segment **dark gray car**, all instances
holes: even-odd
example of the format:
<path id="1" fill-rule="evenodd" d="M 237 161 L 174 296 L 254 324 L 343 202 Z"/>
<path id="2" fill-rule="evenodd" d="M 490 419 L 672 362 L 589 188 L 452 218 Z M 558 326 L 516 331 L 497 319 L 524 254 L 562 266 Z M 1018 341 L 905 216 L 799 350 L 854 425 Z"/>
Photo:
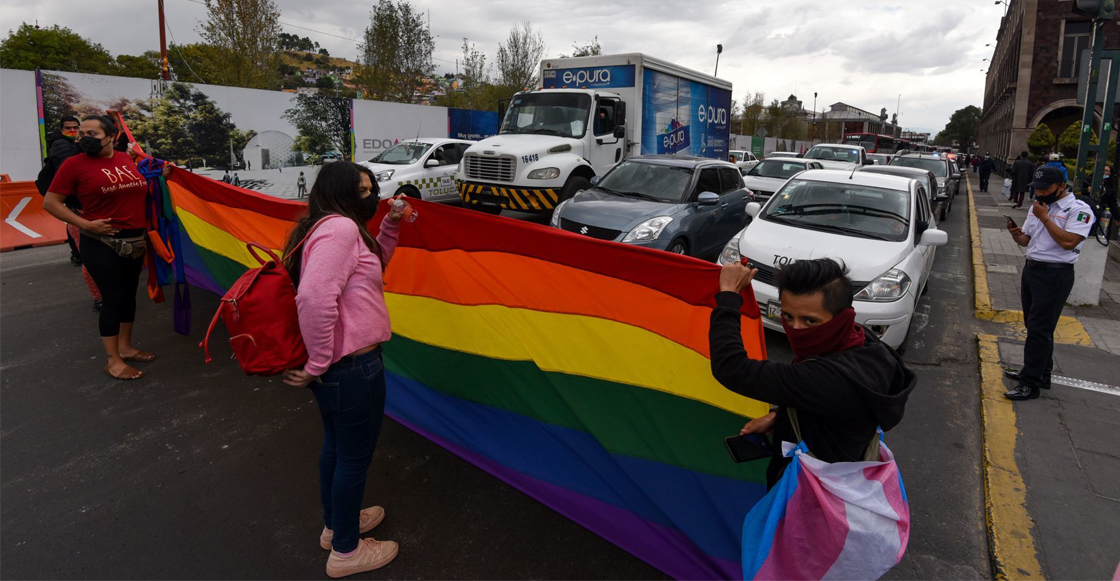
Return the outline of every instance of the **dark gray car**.
<path id="1" fill-rule="evenodd" d="M 938 193 L 948 195 L 947 208 L 950 209 L 954 199 L 959 191 L 961 179 L 963 174 L 959 172 L 952 160 L 943 155 L 937 154 L 911 153 L 894 157 L 889 166 L 915 167 L 931 171 L 936 177 L 938 184 Z"/>
<path id="2" fill-rule="evenodd" d="M 593 186 L 555 208 L 551 223 L 555 227 L 588 236 L 700 257 L 714 256 L 748 221 L 746 211 L 749 195 L 736 165 L 724 161 L 688 156 L 642 156 L 625 159 L 601 178 L 593 180 Z"/>

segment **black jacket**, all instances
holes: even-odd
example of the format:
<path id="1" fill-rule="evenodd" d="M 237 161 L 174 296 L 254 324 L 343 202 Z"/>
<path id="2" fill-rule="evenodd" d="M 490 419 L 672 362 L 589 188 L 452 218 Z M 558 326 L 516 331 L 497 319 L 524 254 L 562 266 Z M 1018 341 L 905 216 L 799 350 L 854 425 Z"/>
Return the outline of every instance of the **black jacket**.
<path id="1" fill-rule="evenodd" d="M 1019 158 L 1013 163 L 1010 171 L 1012 182 L 1012 192 L 1019 192 L 1026 191 L 1033 180 L 1033 174 L 1035 170 L 1035 165 L 1027 159 L 1023 158 Z"/>
<path id="2" fill-rule="evenodd" d="M 817 458 L 830 463 L 861 460 L 878 427 L 886 431 L 895 427 L 903 417 L 905 404 L 916 383 L 916 375 L 906 367 L 899 356 L 868 330 L 864 346 L 814 358 L 795 364 L 753 360 L 748 357 L 742 342 L 740 323 L 742 298 L 734 293 L 722 292 L 717 295 L 717 305 L 712 314 L 709 337 L 713 375 L 722 385 L 739 394 L 779 406 L 774 431 L 775 452 L 767 471 L 768 488 L 773 486 L 789 461 L 781 455 L 781 441 L 796 442 L 786 407 L 796 409 L 803 439 L 810 452 Z"/>

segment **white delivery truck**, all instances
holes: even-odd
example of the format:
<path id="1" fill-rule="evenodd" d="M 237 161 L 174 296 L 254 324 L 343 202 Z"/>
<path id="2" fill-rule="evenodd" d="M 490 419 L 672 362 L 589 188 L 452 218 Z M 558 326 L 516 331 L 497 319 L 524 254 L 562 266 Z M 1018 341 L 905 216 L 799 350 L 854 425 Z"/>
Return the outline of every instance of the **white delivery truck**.
<path id="1" fill-rule="evenodd" d="M 516 93 L 501 117 L 499 134 L 476 143 L 467 149 L 456 174 L 460 196 L 465 206 L 496 212 L 505 209 L 549 214 L 560 202 L 589 187 L 591 178 L 602 175 L 619 162 L 632 155 L 681 154 L 726 160 L 729 148 L 732 83 L 638 53 L 544 60 L 541 64 L 541 89 Z"/>

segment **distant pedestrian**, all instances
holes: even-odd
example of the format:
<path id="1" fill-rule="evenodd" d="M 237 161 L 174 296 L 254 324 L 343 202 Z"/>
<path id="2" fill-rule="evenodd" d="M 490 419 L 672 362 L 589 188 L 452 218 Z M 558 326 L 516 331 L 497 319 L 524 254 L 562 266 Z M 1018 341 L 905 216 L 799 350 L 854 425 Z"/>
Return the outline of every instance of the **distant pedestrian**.
<path id="1" fill-rule="evenodd" d="M 1027 189 L 1029 188 L 1035 168 L 1033 163 L 1028 158 L 1028 152 L 1023 151 L 1013 164 L 1010 171 L 1012 180 L 1011 191 L 1011 199 L 1014 208 L 1021 208 L 1023 204 Z"/>
<path id="2" fill-rule="evenodd" d="M 246 162 L 246 169 L 247 171 L 251 171 L 251 161 L 249 160 L 245 160 Z"/>
<path id="3" fill-rule="evenodd" d="M 978 168 L 980 160 L 978 156 L 973 156 L 970 161 L 970 164 L 972 168 L 972 171 L 974 174 L 978 172 Z"/>
<path id="4" fill-rule="evenodd" d="M 991 157 L 990 152 L 986 152 L 983 159 L 979 163 L 978 169 L 980 185 L 980 191 L 987 193 L 990 176 L 993 170 L 994 162 Z"/>
<path id="5" fill-rule="evenodd" d="M 1061 172 L 1065 181 L 1069 182 L 1068 170 L 1062 161 L 1058 153 L 1052 153 L 1049 157 L 1049 161 L 1045 165 L 1048 167 L 1053 167 L 1059 169 Z"/>
<path id="6" fill-rule="evenodd" d="M 306 194 L 306 179 L 304 174 L 305 173 L 301 171 L 297 180 L 298 198 L 303 198 Z"/>
<path id="7" fill-rule="evenodd" d="M 377 181 L 371 170 L 354 163 L 340 162 L 322 168 L 309 194 L 308 213 L 291 232 L 285 250 L 285 261 L 299 291 L 296 298 L 300 328 L 310 358 L 304 368 L 286 371 L 284 382 L 295 387 L 310 387 L 318 403 L 325 433 L 319 463 L 320 488 L 324 525 L 318 545 L 331 551 L 326 564 L 326 575 L 336 578 L 384 567 L 398 555 L 398 543 L 359 537 L 382 522 L 386 511 L 378 505 L 362 509 L 367 474 L 382 425 L 386 396 L 386 382 L 381 345 L 391 339 L 391 327 L 383 290 L 383 273 L 395 250 L 404 211 L 391 210 L 382 221 L 376 240 L 366 227 L 376 213 L 379 201 Z M 306 237 L 302 250 L 296 247 Z"/>
<path id="8" fill-rule="evenodd" d="M 1053 335 L 1074 281 L 1074 265 L 1095 218 L 1090 207 L 1071 194 L 1061 170 L 1048 165 L 1035 172 L 1032 184 L 1038 197 L 1021 228 L 1008 221 L 1007 227 L 1016 243 L 1026 247 L 1026 261 L 1021 278 L 1021 299 L 1027 334 L 1024 350 L 1024 366 L 1018 371 L 1005 371 L 1006 376 L 1019 382 L 1004 395 L 1010 400 L 1025 400 L 1039 397 L 1040 389 L 1049 389 L 1053 364 Z"/>
<path id="9" fill-rule="evenodd" d="M 230 174 L 228 170 L 226 170 L 223 176 L 221 181 L 222 181 L 227 184 L 232 182 Z"/>
<path id="10" fill-rule="evenodd" d="M 240 187 L 241 183 L 239 177 L 237 173 L 234 173 L 232 178 L 231 183 L 233 186 Z"/>

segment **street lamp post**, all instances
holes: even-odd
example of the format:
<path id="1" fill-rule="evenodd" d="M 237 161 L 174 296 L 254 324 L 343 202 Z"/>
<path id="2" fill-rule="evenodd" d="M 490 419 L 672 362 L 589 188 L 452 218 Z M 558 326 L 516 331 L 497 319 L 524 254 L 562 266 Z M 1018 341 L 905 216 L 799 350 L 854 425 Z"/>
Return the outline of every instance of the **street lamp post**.
<path id="1" fill-rule="evenodd" d="M 717 44 L 717 56 L 715 66 L 715 71 L 712 76 L 718 76 L 718 69 L 719 57 L 722 52 L 723 48 L 722 44 Z"/>

